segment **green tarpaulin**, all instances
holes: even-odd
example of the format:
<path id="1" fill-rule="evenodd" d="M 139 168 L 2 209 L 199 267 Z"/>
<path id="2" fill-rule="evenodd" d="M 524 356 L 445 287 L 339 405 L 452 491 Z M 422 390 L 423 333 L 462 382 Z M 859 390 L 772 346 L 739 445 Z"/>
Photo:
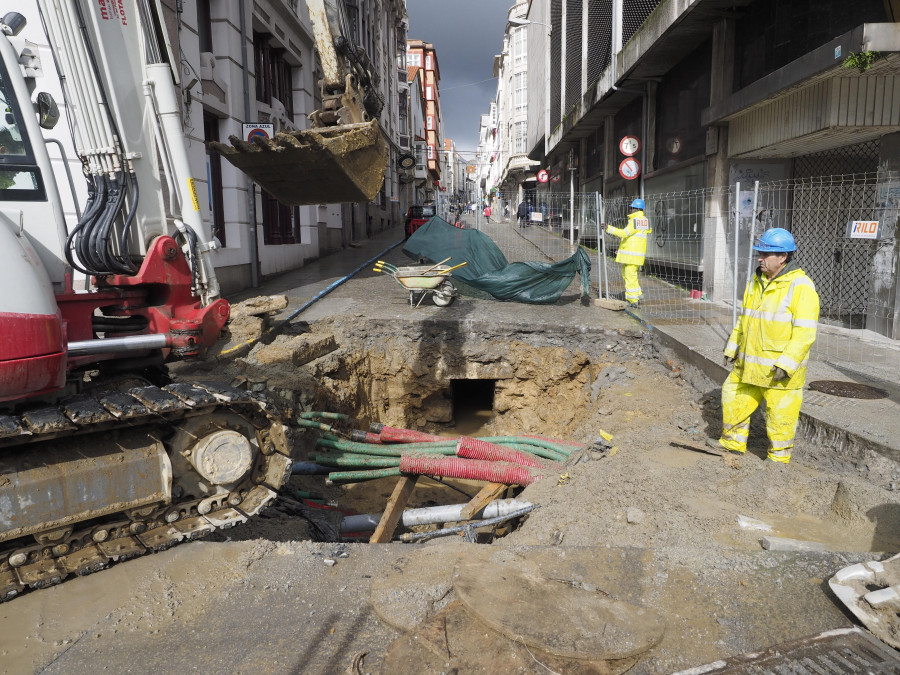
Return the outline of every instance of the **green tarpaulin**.
<path id="1" fill-rule="evenodd" d="M 589 292 L 591 262 L 587 254 L 581 246 L 572 257 L 557 263 L 533 262 L 509 263 L 495 243 L 485 234 L 477 230 L 457 228 L 435 215 L 418 229 L 406 242 L 401 251 L 414 260 L 423 259 L 435 263 L 450 257 L 449 265 L 457 265 L 464 261 L 468 264 L 453 271 L 453 277 L 498 299 L 538 304 L 551 304 L 556 302 L 571 283 L 576 273 L 580 275 L 581 297 L 589 297 Z"/>

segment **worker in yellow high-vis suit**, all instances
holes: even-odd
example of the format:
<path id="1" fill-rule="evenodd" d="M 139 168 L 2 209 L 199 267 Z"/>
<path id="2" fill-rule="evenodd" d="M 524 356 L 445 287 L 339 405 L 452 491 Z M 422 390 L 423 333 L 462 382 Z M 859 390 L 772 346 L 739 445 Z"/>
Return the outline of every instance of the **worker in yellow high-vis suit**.
<path id="1" fill-rule="evenodd" d="M 602 224 L 600 228 L 623 240 L 617 250 L 616 262 L 622 264 L 622 274 L 625 287 L 625 298 L 630 306 L 638 306 L 643 295 L 638 278 L 638 270 L 644 264 L 647 246 L 647 239 L 652 230 L 647 219 L 644 214 L 645 203 L 643 199 L 637 198 L 632 201 L 626 227 L 619 228 Z"/>
<path id="2" fill-rule="evenodd" d="M 751 415 L 764 398 L 766 405 L 766 421 L 769 444 L 767 460 L 786 464 L 790 461 L 796 427 L 799 417 L 810 349 L 815 340 L 819 308 L 819 299 L 812 281 L 792 259 L 797 248 L 792 234 L 781 228 L 773 228 L 764 233 L 753 249 L 758 252 L 759 266 L 745 289 L 740 319 L 729 337 L 724 353 L 726 366 L 734 365 L 722 389 L 723 431 L 719 439 L 707 439 L 710 446 L 741 454 L 746 452 Z"/>

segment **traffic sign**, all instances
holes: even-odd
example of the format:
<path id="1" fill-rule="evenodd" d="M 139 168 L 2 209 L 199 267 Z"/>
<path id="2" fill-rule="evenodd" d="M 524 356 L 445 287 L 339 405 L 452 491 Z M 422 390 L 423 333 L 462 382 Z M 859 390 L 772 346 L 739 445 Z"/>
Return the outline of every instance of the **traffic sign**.
<path id="1" fill-rule="evenodd" d="M 267 139 L 271 138 L 274 134 L 274 124 L 268 123 L 242 123 L 242 134 L 248 143 L 252 143 L 254 138 L 258 136 Z"/>
<path id="2" fill-rule="evenodd" d="M 549 178 L 549 172 L 543 168 L 542 170 L 538 171 L 537 176 L 537 180 L 542 183 L 548 182 Z"/>
<path id="3" fill-rule="evenodd" d="M 638 177 L 641 172 L 641 166 L 639 161 L 633 157 L 628 157 L 620 163 L 619 172 L 622 177 L 627 180 L 632 180 Z"/>
<path id="4" fill-rule="evenodd" d="M 620 140 L 619 149 L 622 154 L 630 157 L 638 153 L 641 146 L 640 140 L 634 136 L 625 136 Z"/>

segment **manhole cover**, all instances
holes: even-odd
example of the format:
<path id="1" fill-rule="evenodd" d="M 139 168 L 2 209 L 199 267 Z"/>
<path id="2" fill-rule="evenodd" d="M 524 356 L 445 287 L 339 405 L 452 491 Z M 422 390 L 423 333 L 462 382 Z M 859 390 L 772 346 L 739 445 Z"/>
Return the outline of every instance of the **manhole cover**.
<path id="1" fill-rule="evenodd" d="M 878 399 L 885 398 L 889 395 L 886 391 L 870 386 L 852 382 L 825 380 L 820 380 L 809 383 L 808 388 L 812 390 L 822 392 L 834 396 L 849 398 L 864 399 Z"/>

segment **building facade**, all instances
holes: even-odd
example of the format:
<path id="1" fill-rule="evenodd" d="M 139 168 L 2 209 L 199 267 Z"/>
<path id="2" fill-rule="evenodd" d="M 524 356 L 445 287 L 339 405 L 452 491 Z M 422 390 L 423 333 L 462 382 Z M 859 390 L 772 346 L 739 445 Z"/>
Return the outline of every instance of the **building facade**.
<path id="1" fill-rule="evenodd" d="M 728 289 L 726 273 L 736 262 L 730 258 L 728 216 L 749 185 L 783 182 L 778 203 L 762 204 L 741 223 L 742 228 L 783 226 L 807 244 L 803 261 L 820 287 L 823 321 L 846 327 L 863 327 L 890 336 L 900 336 L 900 267 L 894 245 L 897 226 L 896 212 L 887 208 L 898 188 L 890 171 L 900 166 L 900 57 L 900 4 L 892 0 L 863 0 L 853 3 L 806 0 L 529 0 L 529 87 L 545 86 L 546 95 L 529 103 L 528 151 L 552 176 L 543 190 L 566 189 L 568 181 L 552 180 L 574 165 L 575 191 L 602 193 L 607 200 L 645 195 L 658 211 L 648 214 L 654 227 L 647 260 L 661 268 L 681 266 L 702 277 L 703 289 L 713 299 Z M 888 232 L 881 242 L 849 242 L 844 233 L 848 219 L 881 219 Z M 624 168 L 620 141 L 627 136 L 638 138 L 640 148 Z M 699 198 L 690 213 L 678 211 L 688 201 L 653 199 L 654 195 L 690 194 Z M 827 180 L 834 190 L 815 191 Z"/>
<path id="2" fill-rule="evenodd" d="M 425 140 L 426 166 L 432 184 L 441 182 L 441 161 L 440 157 L 443 146 L 441 129 L 442 127 L 439 94 L 439 84 L 440 76 L 436 51 L 433 44 L 410 38 L 407 42 L 406 51 L 407 65 L 420 68 L 422 72 L 421 86 L 425 103 Z"/>

